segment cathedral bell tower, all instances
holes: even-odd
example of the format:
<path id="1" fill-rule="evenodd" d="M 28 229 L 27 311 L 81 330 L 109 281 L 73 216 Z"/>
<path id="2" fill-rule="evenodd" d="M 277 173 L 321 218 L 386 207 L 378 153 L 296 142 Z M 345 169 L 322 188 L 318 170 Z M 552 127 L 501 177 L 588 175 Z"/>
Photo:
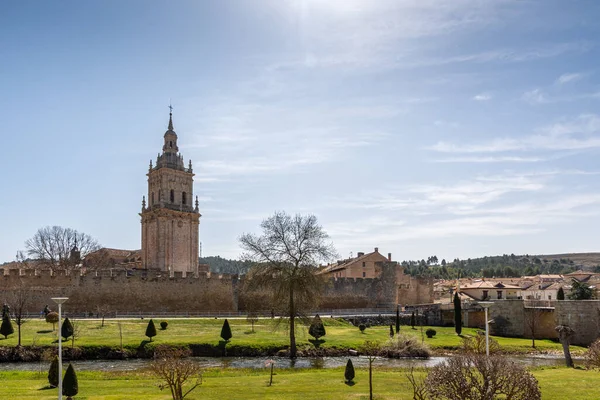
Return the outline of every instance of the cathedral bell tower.
<path id="1" fill-rule="evenodd" d="M 148 174 L 148 200 L 147 205 L 145 195 L 142 201 L 141 221 L 142 233 L 142 268 L 168 272 L 183 271 L 187 273 L 198 273 L 199 237 L 199 224 L 201 215 L 198 206 L 198 197 L 192 205 L 193 187 L 193 173 L 191 159 L 188 168 L 184 166 L 183 156 L 179 152 L 177 141 L 177 135 L 173 129 L 172 114 L 171 106 L 168 128 L 164 135 L 164 144 L 162 150 L 162 154 L 158 154 L 155 167 L 150 160 Z"/>

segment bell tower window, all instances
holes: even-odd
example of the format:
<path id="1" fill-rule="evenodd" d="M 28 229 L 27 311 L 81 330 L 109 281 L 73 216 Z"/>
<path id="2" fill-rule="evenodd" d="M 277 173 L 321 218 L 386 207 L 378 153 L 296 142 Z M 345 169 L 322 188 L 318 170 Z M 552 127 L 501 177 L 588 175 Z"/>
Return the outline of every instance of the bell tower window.
<path id="1" fill-rule="evenodd" d="M 169 147 L 172 148 L 173 146 L 172 141 L 169 141 Z"/>
<path id="2" fill-rule="evenodd" d="M 187 194 L 186 192 L 182 192 L 182 204 L 185 205 L 187 204 Z"/>
<path id="3" fill-rule="evenodd" d="M 173 203 L 174 203 L 175 199 L 174 191 L 172 188 L 170 191 L 170 202 Z"/>

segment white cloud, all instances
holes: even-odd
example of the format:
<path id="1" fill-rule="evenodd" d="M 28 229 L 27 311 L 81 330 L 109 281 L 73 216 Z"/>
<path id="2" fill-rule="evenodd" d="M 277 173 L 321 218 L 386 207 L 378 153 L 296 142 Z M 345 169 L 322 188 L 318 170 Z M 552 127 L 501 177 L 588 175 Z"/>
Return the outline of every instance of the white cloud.
<path id="1" fill-rule="evenodd" d="M 531 104 L 542 104 L 550 102 L 547 96 L 541 89 L 537 88 L 523 93 L 522 98 L 525 101 Z"/>
<path id="2" fill-rule="evenodd" d="M 561 85 L 567 83 L 575 81 L 580 79 L 583 75 L 580 73 L 568 73 L 560 76 L 556 81 L 556 83 Z"/>
<path id="3" fill-rule="evenodd" d="M 473 100 L 478 101 L 487 101 L 492 99 L 492 97 L 490 94 L 484 93 L 480 93 L 482 94 L 475 95 L 473 98 Z"/>
<path id="4" fill-rule="evenodd" d="M 538 162 L 546 160 L 546 158 L 540 157 L 532 157 L 510 156 L 488 156 L 484 157 L 476 156 L 470 157 L 455 157 L 451 158 L 437 159 L 433 160 L 433 162 L 440 163 L 506 163 L 510 162 L 521 163 L 531 163 Z"/>

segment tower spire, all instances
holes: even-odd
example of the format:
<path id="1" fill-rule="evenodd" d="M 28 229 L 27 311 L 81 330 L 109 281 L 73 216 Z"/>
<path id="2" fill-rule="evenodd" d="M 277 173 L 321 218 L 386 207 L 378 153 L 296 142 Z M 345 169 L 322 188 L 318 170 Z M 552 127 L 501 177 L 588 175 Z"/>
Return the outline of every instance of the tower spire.
<path id="1" fill-rule="evenodd" d="M 170 115 L 169 119 L 168 130 L 173 131 L 172 113 L 173 108 L 170 101 L 169 107 L 170 111 L 169 115 Z"/>

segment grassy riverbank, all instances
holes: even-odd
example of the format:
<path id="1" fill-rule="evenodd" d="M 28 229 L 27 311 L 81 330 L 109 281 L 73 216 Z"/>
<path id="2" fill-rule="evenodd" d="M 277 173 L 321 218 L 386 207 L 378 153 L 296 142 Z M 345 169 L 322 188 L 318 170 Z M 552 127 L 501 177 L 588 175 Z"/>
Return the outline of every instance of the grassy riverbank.
<path id="1" fill-rule="evenodd" d="M 80 335 L 75 340 L 75 347 L 104 347 L 121 348 L 121 338 L 123 346 L 128 349 L 135 349 L 148 344 L 144 335 L 149 319 L 127 319 L 125 320 L 106 320 L 103 328 L 99 320 L 74 320 Z M 158 344 L 218 346 L 223 319 L 198 318 L 198 319 L 170 319 L 167 330 L 160 330 L 159 325 L 161 319 L 154 319 L 158 333 L 150 346 Z M 255 324 L 253 333 L 249 323 L 244 319 L 231 319 L 230 323 L 233 335 L 228 347 L 248 348 L 258 351 L 282 349 L 288 345 L 288 335 L 283 323 L 280 329 L 276 329 L 276 320 L 262 319 Z M 367 328 L 362 334 L 358 328 L 342 320 L 323 318 L 327 332 L 320 347 L 327 350 L 358 348 L 366 341 L 385 342 L 389 337 L 389 327 L 383 326 Z M 421 330 L 403 326 L 400 331 L 424 341 L 435 353 L 451 352 L 460 348 L 462 339 L 455 334 L 453 327 L 432 327 L 437 331 L 437 335 L 430 339 L 421 335 Z M 52 325 L 38 319 L 28 321 L 22 328 L 22 345 L 27 346 L 56 346 L 56 331 L 52 331 Z M 561 344 L 548 340 L 536 340 L 536 349 L 531 348 L 531 340 L 527 339 L 495 337 L 505 352 L 516 353 L 561 352 Z M 297 338 L 299 348 L 314 349 L 306 328 L 302 328 L 298 331 Z M 15 346 L 17 343 L 16 332 L 7 339 L 0 339 L 0 346 Z M 463 328 L 463 336 L 476 335 L 477 329 Z M 580 347 L 572 346 L 572 351 L 576 354 L 584 351 Z M 67 347 L 71 345 L 71 341 L 63 343 Z M 424 327 L 423 332 L 428 328 Z"/>
<path id="2" fill-rule="evenodd" d="M 203 376 L 203 385 L 186 398 L 193 399 L 297 399 L 345 399 L 352 398 L 361 399 L 368 398 L 368 373 L 366 369 L 358 369 L 354 387 L 343 384 L 343 368 L 323 370 L 310 369 L 304 370 L 276 370 L 273 386 L 266 386 L 269 376 L 267 370 L 207 370 Z M 157 386 L 158 381 L 146 372 L 126 372 L 116 373 L 83 371 L 78 373 L 80 395 L 76 399 L 99 400 L 136 400 L 142 398 L 148 400 L 166 400 L 170 398 L 168 392 L 160 391 Z M 600 398 L 600 372 L 562 368 L 539 368 L 532 371 L 540 384 L 544 400 L 583 400 Z M 0 372 L 0 398 L 48 400 L 56 398 L 56 389 L 45 389 L 47 383 L 45 372 L 41 374 L 34 372 Z M 412 390 L 405 376 L 406 370 L 381 368 L 374 372 L 374 393 L 377 399 L 412 399 Z"/>

